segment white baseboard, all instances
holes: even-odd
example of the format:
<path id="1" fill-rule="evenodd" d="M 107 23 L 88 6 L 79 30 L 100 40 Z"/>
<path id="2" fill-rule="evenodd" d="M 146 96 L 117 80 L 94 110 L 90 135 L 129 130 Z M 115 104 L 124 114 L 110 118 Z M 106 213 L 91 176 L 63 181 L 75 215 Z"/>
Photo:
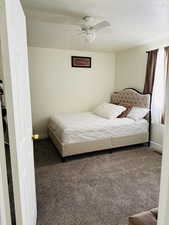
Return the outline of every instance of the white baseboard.
<path id="1" fill-rule="evenodd" d="M 162 153 L 162 149 L 163 147 L 161 144 L 151 141 L 151 146 L 154 150 L 155 151 Z"/>

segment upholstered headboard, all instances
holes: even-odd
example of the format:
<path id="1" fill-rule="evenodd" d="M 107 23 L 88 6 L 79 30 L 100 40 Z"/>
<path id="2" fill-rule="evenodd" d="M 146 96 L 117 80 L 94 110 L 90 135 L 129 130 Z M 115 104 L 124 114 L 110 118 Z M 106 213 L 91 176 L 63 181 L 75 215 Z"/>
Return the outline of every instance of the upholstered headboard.
<path id="1" fill-rule="evenodd" d="M 112 100 L 111 98 L 112 103 L 117 104 L 122 104 L 127 103 L 132 104 L 132 105 L 146 108 L 150 108 L 150 102 L 151 98 L 150 94 L 143 94 L 136 90 L 132 88 L 127 88 L 121 91 L 115 92 L 112 95 Z"/>

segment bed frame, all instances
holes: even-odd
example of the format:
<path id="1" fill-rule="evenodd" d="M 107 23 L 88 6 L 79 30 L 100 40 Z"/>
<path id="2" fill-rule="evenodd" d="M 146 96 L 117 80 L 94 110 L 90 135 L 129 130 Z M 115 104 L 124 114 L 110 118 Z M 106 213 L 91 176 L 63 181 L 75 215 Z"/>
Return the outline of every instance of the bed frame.
<path id="1" fill-rule="evenodd" d="M 150 147 L 151 129 L 151 95 L 149 94 L 144 94 L 135 89 L 131 88 L 127 88 L 123 90 L 122 91 L 114 92 L 111 97 L 111 103 L 118 104 L 128 103 L 133 105 L 136 106 L 149 108 L 150 110 L 149 114 L 146 119 L 149 123 L 149 131 L 146 133 L 123 137 L 108 138 L 103 140 L 97 140 L 89 142 L 80 143 L 66 144 L 61 143 L 56 136 L 52 131 L 53 130 L 48 129 L 48 134 L 54 145 L 55 145 L 59 152 L 64 162 L 65 157 L 86 153 L 116 148 L 121 147 L 134 145 L 139 144 L 146 144 Z"/>

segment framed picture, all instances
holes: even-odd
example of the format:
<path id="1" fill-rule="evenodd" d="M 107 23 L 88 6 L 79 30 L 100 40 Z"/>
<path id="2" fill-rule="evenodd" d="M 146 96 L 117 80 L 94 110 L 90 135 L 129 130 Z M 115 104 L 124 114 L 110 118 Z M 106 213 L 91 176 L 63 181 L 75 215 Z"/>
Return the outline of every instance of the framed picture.
<path id="1" fill-rule="evenodd" d="M 73 56 L 71 57 L 72 63 L 72 67 L 87 68 L 91 68 L 91 57 L 87 57 L 77 56 Z"/>

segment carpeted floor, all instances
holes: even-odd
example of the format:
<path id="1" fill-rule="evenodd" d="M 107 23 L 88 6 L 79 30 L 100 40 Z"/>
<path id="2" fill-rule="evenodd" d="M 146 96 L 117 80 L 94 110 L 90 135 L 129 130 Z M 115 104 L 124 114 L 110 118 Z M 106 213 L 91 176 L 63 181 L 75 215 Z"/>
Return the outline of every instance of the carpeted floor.
<path id="1" fill-rule="evenodd" d="M 46 140 L 35 143 L 35 156 L 36 174 L 37 188 L 38 210 L 38 225 L 128 225 L 128 216 L 157 206 L 158 204 L 160 176 L 161 156 L 146 147 L 140 147 L 124 148 L 121 150 L 115 151 L 111 154 L 92 154 L 88 157 L 81 156 L 72 158 L 65 163 L 60 162 L 60 158 L 49 140 Z"/>

